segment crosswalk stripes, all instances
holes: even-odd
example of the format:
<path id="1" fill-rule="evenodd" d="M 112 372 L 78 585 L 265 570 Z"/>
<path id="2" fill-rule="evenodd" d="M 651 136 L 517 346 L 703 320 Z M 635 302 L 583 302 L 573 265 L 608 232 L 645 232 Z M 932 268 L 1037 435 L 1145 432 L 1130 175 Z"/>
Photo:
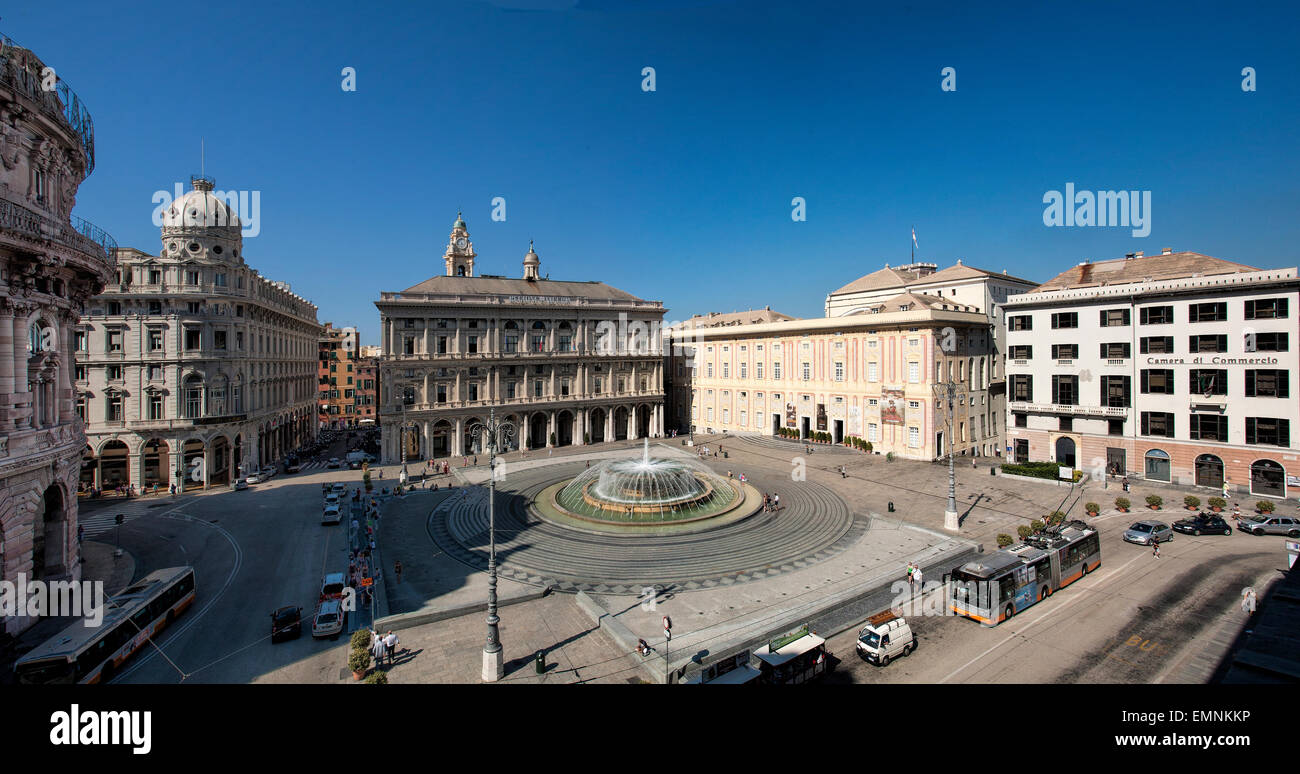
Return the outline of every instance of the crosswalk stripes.
<path id="1" fill-rule="evenodd" d="M 107 507 L 96 510 L 93 514 L 83 515 L 79 518 L 79 524 L 84 531 L 84 537 L 93 537 L 112 531 L 116 526 L 116 516 L 122 513 L 125 522 L 142 515 L 164 513 L 178 505 L 178 501 L 158 498 L 123 501 L 116 507 Z"/>

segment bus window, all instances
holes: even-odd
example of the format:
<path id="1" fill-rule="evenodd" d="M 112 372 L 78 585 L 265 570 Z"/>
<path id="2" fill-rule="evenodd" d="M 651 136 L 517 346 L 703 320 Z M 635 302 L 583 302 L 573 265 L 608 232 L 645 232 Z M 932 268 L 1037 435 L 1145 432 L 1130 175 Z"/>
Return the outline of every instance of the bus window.
<path id="1" fill-rule="evenodd" d="M 1017 584 L 1013 574 L 1008 574 L 999 579 L 1000 594 L 999 601 L 1004 602 L 1011 600 L 1015 595 Z"/>

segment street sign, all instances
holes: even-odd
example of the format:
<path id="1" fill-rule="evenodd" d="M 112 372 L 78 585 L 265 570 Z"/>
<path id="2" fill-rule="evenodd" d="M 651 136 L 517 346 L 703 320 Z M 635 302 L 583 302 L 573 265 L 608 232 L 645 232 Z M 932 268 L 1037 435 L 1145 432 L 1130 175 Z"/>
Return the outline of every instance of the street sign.
<path id="1" fill-rule="evenodd" d="M 373 578 L 367 577 L 362 579 L 360 585 L 363 587 L 368 587 L 372 586 L 374 582 Z"/>

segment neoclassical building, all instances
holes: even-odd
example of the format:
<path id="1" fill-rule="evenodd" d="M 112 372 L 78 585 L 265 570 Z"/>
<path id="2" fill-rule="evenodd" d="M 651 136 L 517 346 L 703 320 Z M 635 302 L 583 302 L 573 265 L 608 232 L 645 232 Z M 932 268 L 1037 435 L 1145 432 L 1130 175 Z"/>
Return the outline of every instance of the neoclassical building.
<path id="1" fill-rule="evenodd" d="M 85 420 L 87 437 L 80 483 L 101 488 L 119 485 L 194 488 L 222 484 L 281 458 L 316 435 L 318 341 L 321 335 L 316 306 L 294 293 L 287 283 L 267 280 L 245 262 L 239 216 L 215 193 L 211 179 L 193 178 L 193 188 L 163 212 L 162 248 L 157 257 L 136 249 L 117 249 L 115 274 L 75 329 L 77 408 Z"/>
<path id="2" fill-rule="evenodd" d="M 86 441 L 74 407 L 73 350 L 74 326 L 85 303 L 110 278 L 112 239 L 92 225 L 71 214 L 78 188 L 94 167 L 93 122 L 77 97 L 61 80 L 46 91 L 45 65 L 29 50 L 0 35 L 0 578 L 13 584 L 20 574 L 29 580 L 79 580 L 76 488 L 78 461 Z M 15 634 L 31 626 L 34 618 L 0 618 L 0 633 Z"/>
<path id="3" fill-rule="evenodd" d="M 408 460 L 478 453 L 477 439 L 467 428 L 487 419 L 489 407 L 495 407 L 497 417 L 516 425 L 515 444 L 528 449 L 662 435 L 664 398 L 661 326 L 664 310 L 661 301 L 647 301 L 600 282 L 555 281 L 540 275 L 540 258 L 531 246 L 523 261 L 523 278 L 475 274 L 475 252 L 464 220 L 457 217 L 444 256 L 445 272 L 400 292 L 384 292 L 376 303 L 381 316 L 380 411 L 384 462 Z"/>

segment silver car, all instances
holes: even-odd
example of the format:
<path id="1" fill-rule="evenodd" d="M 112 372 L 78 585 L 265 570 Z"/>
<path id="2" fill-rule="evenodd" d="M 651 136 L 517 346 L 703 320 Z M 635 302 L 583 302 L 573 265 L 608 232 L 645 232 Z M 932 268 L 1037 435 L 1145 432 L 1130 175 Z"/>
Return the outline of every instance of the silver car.
<path id="1" fill-rule="evenodd" d="M 1123 534 L 1123 541 L 1144 545 L 1167 542 L 1173 538 L 1173 532 L 1171 527 L 1162 522 L 1151 520 L 1145 520 L 1134 523 Z"/>
<path id="2" fill-rule="evenodd" d="M 1239 519 L 1237 526 L 1239 530 L 1255 535 L 1275 534 L 1293 537 L 1300 537 L 1300 520 L 1284 516 L 1277 516 L 1261 515 L 1261 516 Z"/>

